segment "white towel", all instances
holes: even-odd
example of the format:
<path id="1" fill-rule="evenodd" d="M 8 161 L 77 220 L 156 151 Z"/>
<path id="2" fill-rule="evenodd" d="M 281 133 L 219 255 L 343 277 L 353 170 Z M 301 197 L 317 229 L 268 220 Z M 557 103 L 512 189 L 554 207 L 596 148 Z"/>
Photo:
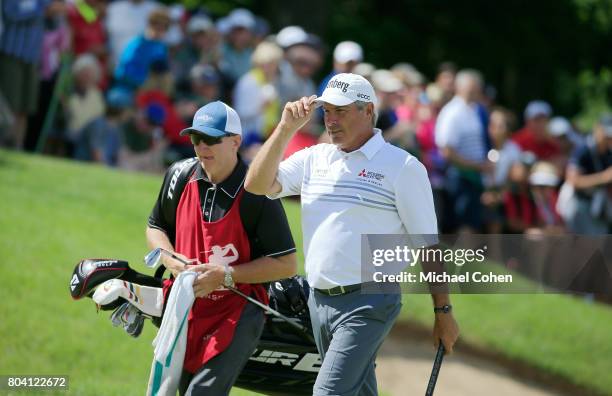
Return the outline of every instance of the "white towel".
<path id="1" fill-rule="evenodd" d="M 187 339 L 187 318 L 195 298 L 193 291 L 193 284 L 198 274 L 192 271 L 184 271 L 179 274 L 174 283 L 169 296 L 161 326 L 156 337 L 153 341 L 154 351 L 154 358 L 152 364 L 148 387 L 147 396 L 175 396 L 178 389 L 179 382 L 182 371 Z"/>

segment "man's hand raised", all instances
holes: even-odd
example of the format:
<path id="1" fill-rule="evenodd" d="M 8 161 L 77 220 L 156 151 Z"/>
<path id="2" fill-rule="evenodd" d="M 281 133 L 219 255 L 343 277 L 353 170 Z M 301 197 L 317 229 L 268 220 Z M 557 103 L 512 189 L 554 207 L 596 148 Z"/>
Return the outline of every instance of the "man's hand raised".
<path id="1" fill-rule="evenodd" d="M 317 99 L 315 95 L 308 97 L 303 97 L 299 100 L 294 102 L 288 102 L 285 106 L 282 113 L 281 120 L 279 124 L 279 128 L 290 133 L 294 133 L 305 125 L 312 117 L 315 112 L 314 100 Z"/>

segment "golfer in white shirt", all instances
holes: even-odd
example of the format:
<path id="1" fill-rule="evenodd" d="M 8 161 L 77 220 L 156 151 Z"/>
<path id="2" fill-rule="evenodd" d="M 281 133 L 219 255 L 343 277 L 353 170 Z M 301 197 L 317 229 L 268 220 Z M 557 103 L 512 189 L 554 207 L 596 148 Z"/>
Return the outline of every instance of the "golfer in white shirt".
<path id="1" fill-rule="evenodd" d="M 354 74 L 343 73 L 332 77 L 321 97 L 304 98 L 286 104 L 279 125 L 252 162 L 245 183 L 246 190 L 256 194 L 265 194 L 272 198 L 301 195 L 306 274 L 313 291 L 310 295 L 309 306 L 315 339 L 323 360 L 313 391 L 313 395 L 377 395 L 374 361 L 380 345 L 391 328 L 401 308 L 401 297 L 399 289 L 372 294 L 361 293 L 363 282 L 361 271 L 361 234 L 437 234 L 436 220 L 431 189 L 424 166 L 414 156 L 383 141 L 380 130 L 374 128 L 376 120 L 376 96 L 371 84 L 362 77 Z M 286 146 L 296 131 L 309 121 L 317 105 L 323 105 L 325 126 L 333 144 L 321 144 L 302 150 L 281 162 Z M 458 327 L 453 317 L 448 294 L 433 294 L 437 314 L 434 326 L 434 341 L 442 340 L 447 352 L 451 352 L 458 335 Z"/>

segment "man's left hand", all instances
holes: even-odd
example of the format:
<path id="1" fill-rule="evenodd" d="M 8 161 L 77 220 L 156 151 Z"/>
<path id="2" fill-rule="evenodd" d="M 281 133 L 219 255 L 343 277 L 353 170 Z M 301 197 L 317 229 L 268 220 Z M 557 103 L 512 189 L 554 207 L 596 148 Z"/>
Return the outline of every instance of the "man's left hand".
<path id="1" fill-rule="evenodd" d="M 459 335 L 459 328 L 457 323 L 454 318 L 453 314 L 451 312 L 447 313 L 435 313 L 435 320 L 433 332 L 434 342 L 436 349 L 441 339 L 445 349 L 445 354 L 453 353 L 453 347 Z"/>
<path id="2" fill-rule="evenodd" d="M 204 297 L 221 286 L 223 285 L 225 274 L 225 266 L 214 264 L 202 264 L 190 268 L 190 270 L 196 271 L 200 273 L 193 284 L 193 290 L 196 297 Z"/>

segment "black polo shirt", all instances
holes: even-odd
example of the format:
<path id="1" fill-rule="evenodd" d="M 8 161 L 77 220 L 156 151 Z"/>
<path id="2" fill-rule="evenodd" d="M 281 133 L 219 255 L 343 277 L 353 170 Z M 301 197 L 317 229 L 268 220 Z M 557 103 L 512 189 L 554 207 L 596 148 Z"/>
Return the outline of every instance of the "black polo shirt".
<path id="1" fill-rule="evenodd" d="M 228 178 L 218 184 L 214 184 L 209 181 L 196 157 L 174 163 L 167 171 L 155 205 L 149 217 L 148 225 L 166 233 L 174 246 L 175 241 L 176 219 L 176 210 L 185 186 L 190 180 L 197 180 L 200 200 L 202 207 L 202 219 L 207 222 L 219 220 L 230 210 L 243 186 L 246 175 L 247 167 L 240 158 L 235 168 Z M 277 257 L 296 252 L 294 243 L 286 216 L 280 200 L 271 200 L 264 196 L 254 195 L 244 190 L 239 209 L 242 222 L 250 243 L 251 253 L 251 260 L 262 256 Z"/>

